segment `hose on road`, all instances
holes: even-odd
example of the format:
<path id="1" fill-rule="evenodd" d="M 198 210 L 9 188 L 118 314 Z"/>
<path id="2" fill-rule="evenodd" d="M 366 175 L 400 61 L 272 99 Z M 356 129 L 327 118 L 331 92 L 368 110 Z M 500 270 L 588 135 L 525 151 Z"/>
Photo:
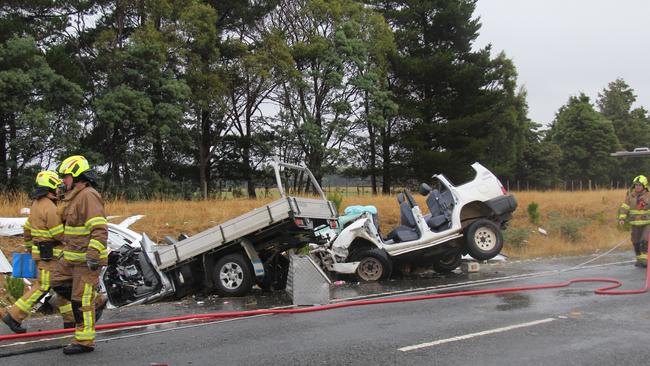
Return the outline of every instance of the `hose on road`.
<path id="1" fill-rule="evenodd" d="M 606 283 L 611 285 L 594 290 L 597 295 L 626 295 L 647 293 L 650 283 L 650 266 L 646 270 L 645 284 L 643 288 L 635 290 L 613 290 L 622 286 L 621 281 L 605 278 L 577 278 L 565 282 L 531 286 L 511 287 L 491 289 L 467 291 L 439 294 L 383 299 L 353 301 L 295 309 L 261 309 L 257 310 L 216 313 L 198 314 L 183 316 L 98 325 L 95 330 L 105 330 L 128 327 L 192 320 L 209 320 L 223 318 L 232 318 L 271 314 L 293 314 L 314 312 L 349 307 L 384 304 L 456 297 L 483 295 L 562 288 L 578 283 Z M 74 332 L 74 329 L 57 329 L 19 334 L 1 335 L 0 340 L 21 339 L 54 335 Z"/>

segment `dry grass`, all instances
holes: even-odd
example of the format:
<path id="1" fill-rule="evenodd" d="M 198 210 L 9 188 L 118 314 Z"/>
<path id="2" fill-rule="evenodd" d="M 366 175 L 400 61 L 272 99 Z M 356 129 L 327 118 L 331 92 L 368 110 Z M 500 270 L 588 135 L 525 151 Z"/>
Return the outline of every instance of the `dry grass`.
<path id="1" fill-rule="evenodd" d="M 506 242 L 505 254 L 521 257 L 587 253 L 610 247 L 628 237 L 628 233 L 616 228 L 615 213 L 624 195 L 624 191 L 603 190 L 584 192 L 515 192 L 519 205 L 505 237 L 510 238 L 510 233 L 517 233 L 528 237 L 519 246 Z M 131 227 L 135 230 L 147 233 L 152 239 L 160 241 L 167 235 L 176 236 L 182 232 L 191 235 L 270 202 L 272 197 L 254 200 L 241 199 L 198 201 L 176 201 L 168 200 L 131 202 L 123 201 L 108 201 L 106 207 L 107 214 L 121 216 L 111 221 L 118 222 L 129 215 L 142 214 L 147 215 Z M 361 196 L 344 198 L 341 206 L 374 204 L 378 209 L 382 231 L 386 233 L 399 224 L 399 211 L 395 196 Z M 29 206 L 29 201 L 25 195 L 8 197 L 0 197 L 0 217 L 18 216 L 20 208 Z M 549 231 L 548 237 L 537 233 L 537 226 L 528 222 L 527 207 L 532 201 L 538 203 L 541 216 L 540 226 Z M 581 238 L 572 240 L 560 231 L 565 222 L 571 228 L 578 228 Z M 0 248 L 5 250 L 16 245 L 15 241 L 0 238 Z M 426 214 L 427 211 L 423 197 L 416 195 L 415 199 Z"/>
<path id="2" fill-rule="evenodd" d="M 629 232 L 619 227 L 616 220 L 616 213 L 625 195 L 625 190 L 603 190 L 599 191 L 579 192 L 521 192 L 516 195 L 519 202 L 519 207 L 514 216 L 511 227 L 519 230 L 528 229 L 532 231 L 527 243 L 521 249 L 507 248 L 511 254 L 524 257 L 554 255 L 559 254 L 571 254 L 592 253 L 599 250 L 608 249 L 620 242 L 629 240 Z M 553 224 L 559 222 L 581 221 L 584 226 L 580 226 L 581 239 L 573 241 L 553 230 Z M 527 207 L 532 202 L 538 203 L 541 215 L 540 226 L 550 231 L 547 237 L 536 232 L 537 225 L 531 224 L 528 220 Z M 628 250 L 632 247 L 626 243 L 620 248 Z M 553 213 L 559 214 L 560 219 L 553 219 Z"/>

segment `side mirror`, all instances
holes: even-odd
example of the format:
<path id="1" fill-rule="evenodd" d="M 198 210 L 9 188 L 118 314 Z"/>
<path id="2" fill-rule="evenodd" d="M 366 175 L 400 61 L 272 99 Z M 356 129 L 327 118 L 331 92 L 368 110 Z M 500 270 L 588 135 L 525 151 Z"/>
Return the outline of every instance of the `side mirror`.
<path id="1" fill-rule="evenodd" d="M 425 183 L 420 184 L 419 193 L 424 196 L 426 196 L 432 191 L 432 187 Z"/>

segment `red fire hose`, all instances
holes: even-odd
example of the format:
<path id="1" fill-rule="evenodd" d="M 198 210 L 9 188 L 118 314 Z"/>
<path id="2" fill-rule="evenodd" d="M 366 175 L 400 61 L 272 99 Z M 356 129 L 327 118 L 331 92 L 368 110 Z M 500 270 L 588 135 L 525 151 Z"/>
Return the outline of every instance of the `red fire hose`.
<path id="1" fill-rule="evenodd" d="M 295 309 L 264 309 L 247 311 L 201 314 L 146 320 L 108 324 L 96 326 L 96 330 L 101 330 L 172 322 L 189 320 L 243 317 L 267 314 L 289 314 L 313 312 L 348 307 L 424 300 L 466 296 L 480 295 L 527 291 L 567 287 L 574 283 L 595 282 L 602 282 L 612 284 L 606 287 L 596 289 L 595 293 L 599 295 L 617 295 L 640 294 L 647 292 L 650 284 L 650 266 L 646 270 L 645 286 L 637 290 L 626 290 L 612 291 L 622 285 L 621 281 L 604 278 L 579 278 L 570 280 L 566 282 L 533 286 L 514 287 L 469 291 L 430 295 L 384 299 L 354 301 Z M 74 332 L 74 329 L 57 329 L 44 331 L 5 335 L 0 336 L 0 341 L 5 340 L 47 336 Z"/>

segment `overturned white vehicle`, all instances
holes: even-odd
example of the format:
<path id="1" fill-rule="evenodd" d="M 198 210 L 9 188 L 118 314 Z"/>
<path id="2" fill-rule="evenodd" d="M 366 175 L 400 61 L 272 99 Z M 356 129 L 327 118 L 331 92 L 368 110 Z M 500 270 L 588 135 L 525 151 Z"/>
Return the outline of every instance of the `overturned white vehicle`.
<path id="1" fill-rule="evenodd" d="M 472 165 L 476 173 L 474 180 L 455 187 L 444 175 L 434 175 L 437 185 L 436 190 L 423 183 L 420 188 L 420 193 L 425 196 L 429 213 L 424 215 L 407 189 L 397 196 L 400 212 L 400 225 L 384 236 L 380 232 L 375 209 L 372 205 L 361 211 L 346 209 L 346 215 L 339 217 L 339 231 L 324 230 L 319 233 L 329 239 L 326 245 L 311 245 L 311 254 L 327 271 L 343 273 L 355 273 L 360 280 L 371 281 L 388 278 L 397 264 L 433 265 L 434 270 L 441 273 L 450 272 L 461 264 L 462 255 L 467 254 L 478 260 L 492 259 L 499 254 L 503 246 L 502 232 L 517 206 L 515 198 L 509 194 L 493 173 L 477 162 Z"/>

